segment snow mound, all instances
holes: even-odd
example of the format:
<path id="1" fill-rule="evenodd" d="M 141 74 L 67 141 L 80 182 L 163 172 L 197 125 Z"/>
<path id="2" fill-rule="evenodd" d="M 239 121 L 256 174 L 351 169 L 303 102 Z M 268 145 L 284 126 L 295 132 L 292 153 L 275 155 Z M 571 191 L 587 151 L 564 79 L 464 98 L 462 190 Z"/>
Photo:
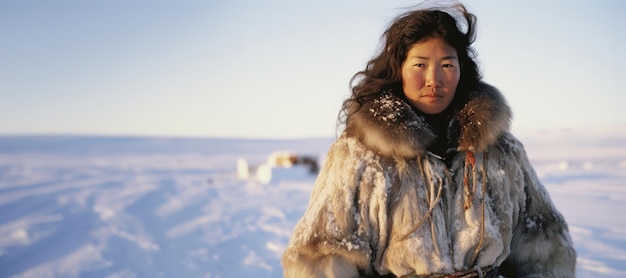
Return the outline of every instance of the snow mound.
<path id="1" fill-rule="evenodd" d="M 288 151 L 279 151 L 271 153 L 268 157 L 267 161 L 255 167 L 250 165 L 247 160 L 243 158 L 239 158 L 237 162 L 237 175 L 239 179 L 251 179 L 251 172 L 255 172 L 254 177 L 256 181 L 262 184 L 268 184 L 273 181 L 276 182 L 283 180 L 298 180 L 309 179 L 317 174 L 319 168 L 317 160 L 314 156 L 304 155 L 298 155 Z"/>
<path id="2" fill-rule="evenodd" d="M 293 181 L 310 179 L 312 176 L 312 174 L 308 168 L 302 166 L 284 167 L 273 167 L 267 164 L 263 164 L 257 168 L 256 175 L 256 179 L 259 183 L 264 184 L 268 184 L 271 182 L 278 182 L 286 180 Z"/>

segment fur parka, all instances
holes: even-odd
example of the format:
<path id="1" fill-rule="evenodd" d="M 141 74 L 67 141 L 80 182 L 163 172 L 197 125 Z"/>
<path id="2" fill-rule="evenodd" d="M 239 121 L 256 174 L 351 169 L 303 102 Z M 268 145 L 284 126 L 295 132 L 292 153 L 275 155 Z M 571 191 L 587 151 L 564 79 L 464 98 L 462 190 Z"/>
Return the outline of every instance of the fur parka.
<path id="1" fill-rule="evenodd" d="M 468 95 L 468 100 L 455 111 L 449 123 L 449 132 L 455 132 L 457 150 L 447 165 L 440 157 L 428 151 L 428 147 L 435 138 L 434 132 L 423 116 L 415 112 L 407 102 L 391 93 L 383 93 L 357 110 L 346 124 L 346 129 L 330 148 L 324 165 L 316 181 L 307 210 L 296 226 L 282 260 L 285 277 L 364 277 L 391 274 L 399 277 L 405 275 L 448 274 L 479 267 L 499 267 L 501 275 L 507 277 L 574 277 L 576 255 L 565 220 L 553 204 L 546 190 L 535 173 L 520 142 L 508 132 L 511 112 L 503 97 L 494 87 L 481 83 L 478 90 Z"/>

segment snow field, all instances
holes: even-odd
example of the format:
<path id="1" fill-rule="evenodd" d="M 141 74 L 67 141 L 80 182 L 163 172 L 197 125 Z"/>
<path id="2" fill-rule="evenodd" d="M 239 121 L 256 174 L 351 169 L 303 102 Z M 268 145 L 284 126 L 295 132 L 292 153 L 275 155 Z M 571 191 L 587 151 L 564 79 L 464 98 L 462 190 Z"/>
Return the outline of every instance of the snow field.
<path id="1" fill-rule="evenodd" d="M 280 258 L 294 226 L 306 208 L 315 178 L 301 168 L 271 168 L 269 179 L 261 183 L 251 171 L 248 179 L 241 179 L 238 171 L 238 161 L 243 157 L 250 166 L 263 164 L 269 155 L 279 149 L 318 156 L 321 165 L 332 139 L 260 140 L 70 137 L 0 137 L 0 277 L 282 277 Z M 540 178 L 547 188 L 555 204 L 567 219 L 578 254 L 577 277 L 625 277 L 626 270 L 626 185 L 626 129 L 616 128 L 595 131 L 530 132 L 519 135 Z"/>

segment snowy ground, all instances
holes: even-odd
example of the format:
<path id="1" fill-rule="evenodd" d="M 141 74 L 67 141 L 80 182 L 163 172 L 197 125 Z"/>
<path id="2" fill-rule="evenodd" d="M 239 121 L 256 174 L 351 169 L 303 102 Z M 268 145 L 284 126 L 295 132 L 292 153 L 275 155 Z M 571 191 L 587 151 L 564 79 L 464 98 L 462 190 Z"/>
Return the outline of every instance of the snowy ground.
<path id="1" fill-rule="evenodd" d="M 287 150 L 302 154 L 317 155 L 321 162 L 332 139 L 266 140 L 70 137 L 10 137 L 0 137 L 0 277 L 281 277 L 280 257 L 293 227 L 305 209 L 315 177 L 297 169 L 277 171 L 269 184 L 237 179 L 237 160 L 241 157 L 255 165 L 261 163 L 274 151 Z M 626 126 L 589 131 L 527 132 L 520 135 L 537 172 L 568 221 L 578 253 L 578 277 L 626 277 L 626 134 Z"/>

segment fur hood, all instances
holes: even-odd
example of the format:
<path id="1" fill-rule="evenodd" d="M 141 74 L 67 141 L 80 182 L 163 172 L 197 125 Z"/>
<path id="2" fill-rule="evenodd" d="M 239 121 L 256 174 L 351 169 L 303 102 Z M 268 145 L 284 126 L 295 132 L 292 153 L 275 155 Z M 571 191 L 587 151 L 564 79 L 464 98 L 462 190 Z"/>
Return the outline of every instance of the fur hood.
<path id="1" fill-rule="evenodd" d="M 371 101 L 367 102 L 350 116 L 346 124 L 346 136 L 358 139 L 361 143 L 383 156 L 403 157 L 405 158 L 418 156 L 424 153 L 429 145 L 435 138 L 435 134 L 425 119 L 423 115 L 416 113 L 406 101 L 388 91 L 382 93 Z M 508 131 L 512 114 L 510 109 L 503 96 L 496 88 L 485 83 L 480 83 L 477 90 L 469 93 L 467 102 L 456 109 L 449 124 L 448 133 L 458 133 L 453 138 L 458 138 L 457 151 L 469 151 L 476 152 L 485 150 L 488 146 L 496 142 L 497 138 Z"/>

